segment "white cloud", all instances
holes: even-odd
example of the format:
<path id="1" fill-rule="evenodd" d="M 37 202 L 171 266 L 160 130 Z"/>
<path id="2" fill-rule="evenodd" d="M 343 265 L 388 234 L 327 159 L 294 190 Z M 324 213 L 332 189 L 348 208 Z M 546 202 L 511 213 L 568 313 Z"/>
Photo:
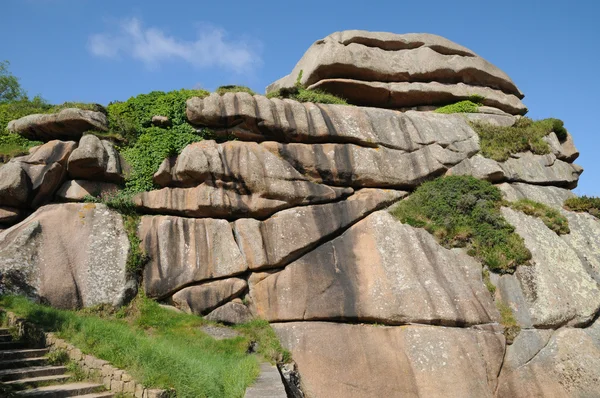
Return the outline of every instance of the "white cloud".
<path id="1" fill-rule="evenodd" d="M 149 67 L 155 67 L 166 60 L 180 59 L 200 68 L 216 66 L 231 69 L 238 73 L 249 72 L 262 62 L 257 50 L 257 46 L 244 41 L 235 41 L 227 40 L 225 30 L 212 26 L 205 26 L 199 29 L 196 40 L 192 41 L 185 41 L 169 35 L 157 28 L 152 27 L 146 28 L 138 18 L 132 18 L 120 22 L 116 33 L 105 33 L 90 35 L 87 46 L 89 51 L 96 56 L 109 58 L 130 57 L 141 61 Z"/>

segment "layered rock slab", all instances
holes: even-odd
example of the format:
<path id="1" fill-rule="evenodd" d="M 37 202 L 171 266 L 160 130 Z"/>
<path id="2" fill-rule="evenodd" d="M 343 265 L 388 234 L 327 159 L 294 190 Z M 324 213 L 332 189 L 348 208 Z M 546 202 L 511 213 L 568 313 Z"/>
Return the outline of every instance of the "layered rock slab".
<path id="1" fill-rule="evenodd" d="M 257 141 L 271 140 L 281 142 L 320 143 L 351 143 L 362 146 L 371 147 L 383 146 L 406 151 L 412 151 L 433 143 L 454 148 L 458 143 L 470 143 L 475 152 L 479 149 L 477 135 L 461 115 L 445 115 L 428 112 L 402 112 L 386 109 L 325 104 L 302 103 L 288 99 L 271 99 L 258 95 L 252 96 L 247 93 L 227 93 L 221 96 L 216 93 L 204 98 L 195 97 L 187 100 L 187 115 L 190 122 L 197 125 L 210 127 L 219 135 L 233 135 L 241 139 Z"/>
<path id="2" fill-rule="evenodd" d="M 144 288 L 147 295 L 154 298 L 163 298 L 188 285 L 212 279 L 240 274 L 247 270 L 247 265 L 235 241 L 230 225 L 226 220 L 216 219 L 192 219 L 170 216 L 144 216 L 141 220 L 139 232 L 144 250 L 151 258 L 144 271 Z"/>
<path id="3" fill-rule="evenodd" d="M 347 199 L 336 203 L 298 207 L 281 211 L 264 221 L 246 218 L 237 220 L 233 224 L 234 234 L 250 269 L 254 270 L 270 267 L 277 267 L 283 265 L 293 258 L 307 252 L 320 243 L 372 212 L 389 205 L 407 195 L 407 192 L 364 188 L 358 191 Z"/>
<path id="4" fill-rule="evenodd" d="M 118 183 L 123 182 L 123 169 L 127 168 L 121 166 L 124 161 L 111 143 L 105 140 L 101 140 L 94 135 L 89 134 L 82 137 L 78 145 L 69 158 L 68 163 L 68 171 L 71 178 L 76 179 L 97 180 L 107 182 L 113 182 Z"/>
<path id="5" fill-rule="evenodd" d="M 54 114 L 35 114 L 26 116 L 8 123 L 7 129 L 12 132 L 17 133 L 29 139 L 34 140 L 48 141 L 56 139 L 66 140 L 73 139 L 78 139 L 82 136 L 84 132 L 92 130 L 107 131 L 109 127 L 105 113 L 74 108 L 68 108 Z"/>
<path id="6" fill-rule="evenodd" d="M 364 104 L 364 98 L 368 98 L 370 106 L 396 106 L 388 101 L 398 90 L 397 99 L 409 97 L 414 100 L 399 106 L 414 106 L 447 102 L 457 89 L 455 85 L 464 84 L 472 91 L 483 87 L 498 97 L 498 102 L 490 105 L 500 107 L 516 102 L 518 109 L 511 109 L 512 113 L 524 113 L 527 109 L 518 100 L 524 96 L 505 73 L 468 49 L 439 36 L 428 34 L 399 34 L 353 30 L 334 33 L 316 42 L 309 48 L 289 75 L 267 86 L 267 92 L 294 87 L 298 78 L 303 87 L 321 87 L 334 94 L 346 97 L 350 102 Z M 388 84 L 420 85 L 435 84 L 441 87 L 430 90 L 421 87 L 412 89 L 393 90 L 380 87 Z M 412 91 L 418 95 L 406 95 Z M 364 97 L 358 94 L 367 91 Z"/>
<path id="7" fill-rule="evenodd" d="M 600 393 L 600 322 L 596 321 L 593 325 L 586 329 L 572 328 L 562 328 L 554 332 L 540 331 L 533 331 L 518 337 L 514 345 L 507 348 L 506 361 L 499 378 L 497 397 L 501 398 L 506 397 L 595 397 Z M 529 353 L 528 358 L 522 357 L 519 349 Z"/>
<path id="8" fill-rule="evenodd" d="M 192 313 L 198 315 L 203 315 L 211 311 L 220 305 L 243 292 L 247 288 L 247 284 L 244 279 L 236 278 L 230 278 L 206 283 L 185 288 L 174 294 L 171 299 L 176 307 L 188 313 Z"/>
<path id="9" fill-rule="evenodd" d="M 55 195 L 55 199 L 58 201 L 82 201 L 90 196 L 95 197 L 99 197 L 108 196 L 117 192 L 121 188 L 117 185 L 112 183 L 95 181 L 79 180 L 68 180 L 59 188 Z"/>
<path id="10" fill-rule="evenodd" d="M 514 276 L 507 276 L 502 278 L 516 278 L 519 284 L 499 284 L 500 292 L 512 306 L 529 316 L 532 326 L 541 328 L 558 327 L 565 325 L 580 326 L 589 323 L 600 310 L 600 284 L 590 275 L 588 266 L 583 262 L 576 251 L 563 239 L 544 225 L 541 220 L 507 208 L 502 208 L 502 213 L 506 220 L 515 227 L 515 231 L 523 238 L 526 246 L 532 253 L 531 266 L 519 266 Z M 514 300 L 510 297 L 522 297 L 523 299 Z"/>
<path id="11" fill-rule="evenodd" d="M 272 322 L 288 321 L 327 320 L 373 322 L 392 324 L 419 323 L 453 325 L 470 325 L 494 323 L 499 318 L 491 297 L 483 284 L 480 264 L 460 250 L 449 250 L 439 246 L 431 235 L 424 231 L 402 224 L 385 211 L 378 211 L 359 222 L 335 239 L 326 243 L 285 267 L 283 271 L 270 275 L 251 285 L 250 294 L 254 310 L 257 315 Z"/>
<path id="12" fill-rule="evenodd" d="M 387 327 L 316 322 L 292 322 L 271 324 L 283 346 L 291 352 L 300 372 L 302 387 L 308 397 L 449 397 L 493 397 L 498 373 L 502 363 L 505 341 L 501 334 L 468 329 L 422 326 Z"/>
<path id="13" fill-rule="evenodd" d="M 23 294 L 37 299 L 55 307 L 73 309 L 101 304 L 121 305 L 130 294 L 135 294 L 135 283 L 128 278 L 126 270 L 127 257 L 130 247 L 121 216 L 103 204 L 58 204 L 44 206 L 23 221 L 0 234 L 0 261 L 1 289 L 3 294 Z"/>

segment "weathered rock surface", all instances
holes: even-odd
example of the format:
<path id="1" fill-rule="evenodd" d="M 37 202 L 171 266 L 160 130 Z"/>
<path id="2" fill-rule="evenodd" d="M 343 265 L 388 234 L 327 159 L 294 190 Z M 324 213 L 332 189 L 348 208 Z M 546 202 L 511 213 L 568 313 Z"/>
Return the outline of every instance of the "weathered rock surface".
<path id="1" fill-rule="evenodd" d="M 513 345 L 508 347 L 505 363 L 501 374 L 497 393 L 497 397 L 593 397 L 598 396 L 600 376 L 600 322 L 596 321 L 591 327 L 585 329 L 571 328 L 562 328 L 555 332 L 541 331 L 534 331 L 518 336 Z"/>
<path id="2" fill-rule="evenodd" d="M 151 258 L 144 271 L 144 286 L 146 294 L 150 297 L 162 298 L 186 286 L 211 279 L 240 274 L 247 270 L 247 265 L 235 241 L 231 227 L 226 220 L 214 219 L 192 219 L 169 216 L 144 216 L 140 222 L 139 232 L 144 250 Z"/>
<path id="3" fill-rule="evenodd" d="M 446 172 L 449 175 L 470 175 L 480 179 L 492 182 L 498 182 L 505 179 L 505 173 L 498 163 L 492 159 L 486 158 L 478 154 L 470 158 L 464 160 Z"/>
<path id="4" fill-rule="evenodd" d="M 248 308 L 243 304 L 238 302 L 233 301 L 225 304 L 209 313 L 205 318 L 207 320 L 229 324 L 242 324 L 251 321 L 253 318 L 252 314 Z"/>
<path id="5" fill-rule="evenodd" d="M 79 180 L 68 180 L 58 190 L 55 195 L 56 201 L 81 201 L 89 196 L 100 197 L 116 193 L 120 189 L 118 185 L 112 183 L 95 181 Z"/>
<path id="6" fill-rule="evenodd" d="M 365 188 L 357 192 L 346 200 L 334 203 L 319 205 L 303 206 L 281 211 L 264 221 L 246 218 L 237 220 L 233 225 L 236 240 L 241 249 L 250 269 L 258 269 L 268 267 L 277 267 L 289 262 L 289 258 L 296 258 L 312 249 L 318 244 L 372 212 L 389 205 L 409 194 L 402 191 L 382 190 Z"/>
<path id="7" fill-rule="evenodd" d="M 563 210 L 562 213 L 567 219 L 571 233 L 561 236 L 562 240 L 566 242 L 577 254 L 582 262 L 586 267 L 591 276 L 600 284 L 600 221 L 593 216 L 587 213 L 577 213 Z"/>
<path id="8" fill-rule="evenodd" d="M 58 204 L 45 206 L 38 210 L 25 220 L 0 234 L 0 290 L 4 293 L 20 293 L 36 298 L 53 306 L 61 308 L 78 308 L 104 303 L 120 305 L 136 286 L 128 280 L 126 272 L 126 263 L 129 250 L 129 241 L 119 214 L 102 204 Z"/>
<path id="9" fill-rule="evenodd" d="M 559 159 L 571 163 L 578 158 L 579 152 L 575 146 L 571 135 L 567 133 L 567 138 L 564 142 L 560 142 L 554 132 L 552 132 L 543 138 L 549 145 L 553 154 Z"/>
<path id="10" fill-rule="evenodd" d="M 502 212 L 507 221 L 513 225 L 516 231 L 524 239 L 525 244 L 532 254 L 531 266 L 519 266 L 515 274 L 523 295 L 528 306 L 528 310 L 533 326 L 542 328 L 557 327 L 564 325 L 581 326 L 591 321 L 600 309 L 600 285 L 592 277 L 588 271 L 588 267 L 582 261 L 578 255 L 562 238 L 545 226 L 541 220 L 507 208 L 503 208 Z M 509 301 L 510 305 L 518 308 L 521 303 Z M 519 295 L 518 291 L 511 295 Z"/>
<path id="11" fill-rule="evenodd" d="M 89 134 L 82 137 L 77 148 L 73 152 L 69 158 L 68 163 L 68 168 L 69 176 L 74 179 L 98 180 L 118 183 L 123 181 L 122 169 L 121 164 L 123 161 L 115 148 L 109 141 L 101 140 L 94 135 Z"/>
<path id="12" fill-rule="evenodd" d="M 472 150 L 479 150 L 477 135 L 461 115 L 445 115 L 429 112 L 402 112 L 386 109 L 324 104 L 302 103 L 287 99 L 269 99 L 258 95 L 252 96 L 246 93 L 228 93 L 222 96 L 214 93 L 205 98 L 194 97 L 187 101 L 187 115 L 191 123 L 216 129 L 217 134 L 228 135 L 232 134 L 241 139 L 257 141 L 272 140 L 280 142 L 321 143 L 351 143 L 362 146 L 371 147 L 383 146 L 404 151 L 413 151 L 427 145 L 435 143 L 455 148 L 457 144 L 470 144 Z"/>
<path id="13" fill-rule="evenodd" d="M 550 186 L 539 186 L 522 183 L 503 183 L 496 186 L 503 192 L 506 201 L 516 201 L 522 199 L 527 199 L 542 203 L 558 209 L 562 208 L 565 200 L 576 196 L 572 191 L 562 188 Z"/>
<path id="14" fill-rule="evenodd" d="M 176 307 L 188 313 L 192 313 L 198 315 L 204 315 L 227 301 L 243 292 L 247 288 L 247 284 L 244 279 L 236 278 L 230 278 L 184 288 L 173 295 L 172 300 Z"/>
<path id="15" fill-rule="evenodd" d="M 11 207 L 1 206 L 0 207 L 0 224 L 11 224 L 18 220 L 21 216 L 22 211 L 20 209 Z"/>
<path id="16" fill-rule="evenodd" d="M 433 237 L 425 231 L 402 224 L 384 210 L 372 214 L 349 229 L 339 237 L 325 244 L 290 264 L 283 271 L 270 275 L 251 286 L 250 293 L 256 314 L 272 322 L 286 321 L 333 320 L 365 321 L 389 324 L 421 323 L 451 325 L 472 325 L 493 323 L 499 318 L 489 293 L 483 285 L 480 264 L 460 250 L 447 250 L 438 245 Z"/>
<path id="17" fill-rule="evenodd" d="M 568 163 L 558 159 L 553 154 L 543 155 L 536 155 L 529 152 L 521 154 L 518 158 L 511 158 L 504 162 L 499 163 L 504 171 L 506 178 L 509 182 L 522 182 L 536 185 L 552 185 L 572 189 L 576 187 L 579 177 L 583 170 L 580 166 Z"/>
<path id="18" fill-rule="evenodd" d="M 31 184 L 26 173 L 19 164 L 10 162 L 0 167 L 0 204 L 2 205 L 20 207 L 25 207 L 30 196 L 31 188 Z"/>
<path id="19" fill-rule="evenodd" d="M 494 108 L 483 106 L 479 106 L 479 113 L 463 113 L 462 115 L 470 121 L 474 122 L 491 124 L 492 125 L 504 127 L 509 127 L 514 125 L 517 119 L 517 116 L 513 116 L 509 114 L 503 112 L 495 113 L 485 113 L 488 112 L 494 112 L 489 110 L 496 108 Z"/>
<path id="20" fill-rule="evenodd" d="M 48 141 L 56 139 L 66 140 L 73 139 L 79 139 L 84 132 L 92 130 L 107 131 L 108 127 L 106 115 L 100 112 L 72 108 L 68 108 L 54 114 L 39 114 L 29 115 L 19 119 L 9 122 L 7 127 L 9 131 L 19 134 L 29 139 L 35 140 Z"/>
<path id="21" fill-rule="evenodd" d="M 334 33 L 314 43 L 307 51 L 290 74 L 267 87 L 267 92 L 293 87 L 300 75 L 300 82 L 304 87 L 325 89 L 330 92 L 347 98 L 353 103 L 382 107 L 391 106 L 415 106 L 446 102 L 458 85 L 467 85 L 469 95 L 478 94 L 477 90 L 486 89 L 490 92 L 497 92 L 498 102 L 483 103 L 513 113 L 525 113 L 525 108 L 518 100 L 524 96 L 505 73 L 468 49 L 439 36 L 428 34 L 399 34 L 353 30 Z M 392 96 L 400 100 L 404 97 L 415 98 L 414 102 L 405 102 L 401 105 L 389 104 Z M 517 111 L 502 108 L 515 101 L 520 105 Z M 406 86 L 401 89 L 381 89 L 389 84 Z M 412 89 L 407 87 L 414 84 L 423 86 Z M 424 88 L 429 84 L 441 87 Z M 487 92 L 486 98 L 493 96 Z"/>
<path id="22" fill-rule="evenodd" d="M 500 334 L 468 329 L 422 326 L 387 327 L 316 322 L 291 322 L 272 325 L 283 346 L 291 351 L 300 373 L 303 390 L 310 397 L 469 397 L 493 397 L 498 373 L 501 367 L 504 351 L 504 337 Z"/>

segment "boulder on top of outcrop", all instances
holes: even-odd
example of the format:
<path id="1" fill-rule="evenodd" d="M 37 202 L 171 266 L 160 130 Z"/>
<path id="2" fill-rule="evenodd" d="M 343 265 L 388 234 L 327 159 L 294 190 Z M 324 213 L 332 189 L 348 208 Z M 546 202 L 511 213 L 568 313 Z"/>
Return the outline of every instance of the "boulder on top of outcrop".
<path id="1" fill-rule="evenodd" d="M 144 271 L 144 286 L 146 294 L 151 297 L 163 298 L 185 286 L 215 278 L 238 275 L 247 270 L 247 265 L 235 241 L 231 227 L 226 220 L 214 219 L 193 219 L 170 216 L 143 216 L 139 228 L 139 233 L 144 251 L 151 257 Z"/>
<path id="2" fill-rule="evenodd" d="M 557 159 L 554 154 L 540 155 L 536 155 L 530 152 L 520 153 L 517 157 L 510 158 L 504 162 L 499 163 L 505 173 L 506 179 L 510 182 L 522 182 L 536 185 L 552 185 L 571 189 L 576 188 L 580 174 L 584 171 L 580 166 Z"/>
<path id="3" fill-rule="evenodd" d="M 593 397 L 598 396 L 598 383 L 600 379 L 600 321 L 597 320 L 594 324 L 587 328 L 562 328 L 556 331 L 522 331 L 513 345 L 508 347 L 503 368 L 499 376 L 497 397 L 532 397 Z"/>
<path id="4" fill-rule="evenodd" d="M 264 221 L 248 218 L 239 219 L 233 223 L 234 234 L 250 269 L 254 270 L 269 267 L 278 267 L 307 252 L 323 241 L 372 212 L 387 206 L 407 195 L 408 192 L 365 188 L 357 192 L 344 201 L 320 205 L 303 206 L 281 211 Z"/>
<path id="5" fill-rule="evenodd" d="M 251 321 L 253 317 L 249 309 L 241 302 L 231 301 L 217 308 L 208 314 L 205 318 L 210 321 L 219 322 L 232 325 L 245 323 Z"/>
<path id="6" fill-rule="evenodd" d="M 89 134 L 82 137 L 77 148 L 73 152 L 69 158 L 68 163 L 68 172 L 70 177 L 74 179 L 98 180 L 118 183 L 123 181 L 122 169 L 121 164 L 123 160 L 110 141 L 101 140 L 94 135 Z"/>
<path id="7" fill-rule="evenodd" d="M 483 284 L 480 264 L 461 250 L 448 250 L 439 245 L 428 232 L 401 223 L 386 211 L 378 211 L 354 225 L 340 236 L 324 244 L 287 266 L 281 271 L 251 282 L 250 293 L 254 310 L 257 315 L 272 322 L 323 320 L 367 321 L 393 325 L 408 323 L 428 323 L 448 325 L 486 325 L 496 322 L 499 316 L 490 294 Z"/>
<path id="8" fill-rule="evenodd" d="M 414 325 L 391 327 L 320 322 L 290 322 L 271 324 L 285 349 L 290 350 L 301 376 L 301 385 L 307 397 L 343 397 L 347 398 L 382 397 L 432 397 L 493 398 L 504 355 L 504 335 L 496 333 L 465 328 L 452 328 Z"/>
<path id="9" fill-rule="evenodd" d="M 171 299 L 174 305 L 185 312 L 203 316 L 232 298 L 237 296 L 243 292 L 247 287 L 245 279 L 235 278 L 224 279 L 184 288 L 173 295 Z"/>
<path id="10" fill-rule="evenodd" d="M 96 181 L 76 180 L 68 180 L 59 188 L 55 195 L 55 201 L 83 201 L 87 196 L 102 197 L 116 193 L 121 188 L 117 185 L 112 183 Z"/>
<path id="11" fill-rule="evenodd" d="M 101 204 L 57 204 L 44 206 L 23 221 L 0 234 L 0 294 L 24 294 L 56 307 L 73 309 L 105 303 L 116 305 L 122 304 L 131 294 L 135 294 L 135 284 L 127 276 L 126 265 L 130 244 L 123 226 L 122 217 L 116 212 Z"/>
<path id="12" fill-rule="evenodd" d="M 48 141 L 55 139 L 67 140 L 72 139 L 79 139 L 84 132 L 92 130 L 108 131 L 107 117 L 104 113 L 90 110 L 83 110 L 75 108 L 68 108 L 54 114 L 35 114 L 26 116 L 8 123 L 7 129 L 12 132 L 17 133 L 29 139 L 35 140 Z"/>
<path id="13" fill-rule="evenodd" d="M 318 88 L 345 98 L 352 104 L 394 108 L 446 103 L 466 99 L 475 94 L 484 97 L 483 103 L 503 110 L 512 114 L 525 114 L 526 108 L 519 100 L 523 95 L 509 77 L 498 68 L 466 48 L 437 35 L 427 34 L 400 34 L 352 30 L 334 33 L 314 43 L 303 56 L 289 75 L 267 86 L 267 92 L 294 87 L 297 81 L 303 86 L 309 88 Z"/>
<path id="14" fill-rule="evenodd" d="M 540 328 L 559 327 L 564 325 L 579 326 L 589 323 L 600 310 L 600 285 L 590 274 L 586 265 L 575 250 L 560 236 L 551 230 L 539 219 L 508 208 L 502 208 L 502 213 L 506 220 L 515 227 L 515 232 L 523 238 L 526 246 L 532 253 L 531 265 L 519 266 L 514 276 L 519 282 L 510 285 L 501 283 L 499 289 L 503 300 L 523 314 L 525 318 L 529 316 L 531 325 Z"/>
<path id="15" fill-rule="evenodd" d="M 578 158 L 579 152 L 575 146 L 571 135 L 567 133 L 567 137 L 564 142 L 560 142 L 558 138 L 554 132 L 552 132 L 543 138 L 549 145 L 553 154 L 559 159 L 567 162 L 571 163 Z"/>
<path id="16" fill-rule="evenodd" d="M 313 143 L 350 143 L 370 147 L 384 146 L 389 148 L 411 151 L 433 143 L 459 150 L 464 150 L 456 145 L 471 144 L 471 150 L 479 150 L 477 135 L 461 115 L 446 115 L 429 112 L 402 112 L 386 109 L 325 104 L 302 103 L 288 99 L 269 99 L 263 96 L 244 93 L 228 93 L 222 96 L 214 94 L 204 98 L 195 97 L 187 100 L 187 113 L 189 121 L 194 124 L 209 127 L 221 135 L 233 135 L 243 140 Z"/>

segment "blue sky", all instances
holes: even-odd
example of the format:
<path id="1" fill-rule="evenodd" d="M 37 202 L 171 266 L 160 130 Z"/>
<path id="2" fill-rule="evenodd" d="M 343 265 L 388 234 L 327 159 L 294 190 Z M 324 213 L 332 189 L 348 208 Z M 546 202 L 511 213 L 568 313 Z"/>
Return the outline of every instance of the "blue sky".
<path id="1" fill-rule="evenodd" d="M 9 60 L 13 72 L 30 95 L 40 94 L 51 102 L 78 101 L 106 103 L 151 91 L 199 87 L 210 89 L 227 84 L 244 84 L 260 92 L 271 82 L 289 73 L 306 49 L 315 41 L 337 30 L 360 29 L 401 33 L 426 32 L 442 35 L 473 50 L 505 71 L 526 95 L 524 101 L 532 118 L 556 117 L 563 119 L 582 155 L 576 162 L 586 168 L 576 193 L 600 196 L 600 129 L 597 117 L 600 88 L 600 25 L 597 20 L 600 13 L 600 2 L 592 0 L 479 2 L 475 1 L 326 1 L 204 1 L 102 0 L 2 0 L 0 58 Z"/>

